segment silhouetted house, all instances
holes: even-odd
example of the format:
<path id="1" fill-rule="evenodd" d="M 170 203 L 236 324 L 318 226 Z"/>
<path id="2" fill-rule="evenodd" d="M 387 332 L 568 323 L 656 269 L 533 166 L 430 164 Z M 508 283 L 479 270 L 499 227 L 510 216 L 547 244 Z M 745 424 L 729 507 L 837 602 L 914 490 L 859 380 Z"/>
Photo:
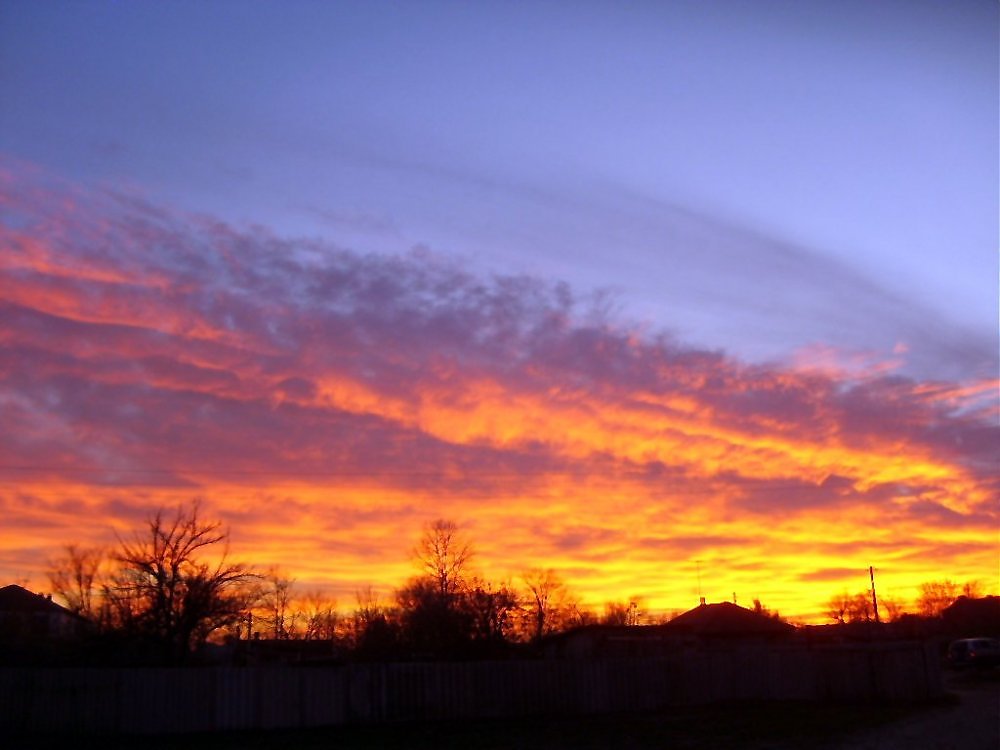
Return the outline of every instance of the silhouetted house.
<path id="1" fill-rule="evenodd" d="M 85 620 L 78 615 L 52 601 L 51 597 L 34 593 L 20 586 L 13 584 L 0 588 L 0 638 L 8 639 L 39 638 L 70 638 L 79 634 L 85 625 Z"/>
<path id="2" fill-rule="evenodd" d="M 706 643 L 750 644 L 783 640 L 795 633 L 796 627 L 782 621 L 727 602 L 716 604 L 703 604 L 678 616 L 665 624 L 644 626 L 587 625 L 547 637 L 540 645 L 546 658 L 651 657 L 663 656 Z"/>
<path id="3" fill-rule="evenodd" d="M 1000 596 L 989 596 L 981 598 L 972 598 L 964 596 L 960 596 L 942 612 L 941 619 L 946 633 L 957 637 L 1000 636 Z"/>
<path id="4" fill-rule="evenodd" d="M 695 608 L 683 613 L 661 626 L 664 632 L 669 636 L 686 640 L 690 643 L 732 643 L 769 642 L 788 638 L 796 631 L 794 626 L 773 617 L 750 610 L 729 602 L 701 604 Z"/>

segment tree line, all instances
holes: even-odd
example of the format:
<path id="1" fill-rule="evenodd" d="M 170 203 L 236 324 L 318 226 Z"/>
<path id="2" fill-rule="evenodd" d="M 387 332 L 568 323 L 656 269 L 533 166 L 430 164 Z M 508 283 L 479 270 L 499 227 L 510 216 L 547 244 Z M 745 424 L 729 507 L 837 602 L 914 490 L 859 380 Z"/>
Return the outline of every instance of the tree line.
<path id="1" fill-rule="evenodd" d="M 826 604 L 825 613 L 833 623 L 873 622 L 877 620 L 888 622 L 896 621 L 907 615 L 912 615 L 905 603 L 897 599 L 879 596 L 873 598 L 870 591 L 864 590 L 851 594 L 846 589 L 829 598 Z M 928 618 L 937 618 L 947 608 L 960 597 L 981 598 L 984 594 L 983 585 L 978 581 L 971 581 L 961 584 L 946 579 L 921 583 L 919 587 L 919 594 L 914 604 L 917 616 Z M 879 611 L 876 617 L 876 602 Z"/>
<path id="2" fill-rule="evenodd" d="M 48 576 L 52 591 L 66 602 L 68 608 L 90 622 L 95 633 L 111 640 L 140 645 L 163 662 L 182 663 L 207 640 L 321 640 L 336 643 L 341 652 L 359 658 L 446 658 L 501 655 L 520 644 L 536 642 L 548 635 L 587 624 L 632 625 L 655 623 L 638 597 L 606 604 L 600 613 L 585 608 L 554 569 L 535 568 L 524 571 L 516 581 L 489 581 L 473 573 L 474 547 L 455 522 L 441 518 L 426 525 L 411 552 L 415 574 L 385 599 L 369 587 L 356 593 L 353 609 L 346 610 L 320 590 L 298 591 L 295 580 L 276 567 L 261 571 L 228 557 L 228 535 L 219 521 L 203 519 L 199 501 L 169 511 L 161 509 L 146 520 L 145 526 L 110 549 L 69 545 L 49 565 Z M 923 584 L 917 606 L 923 616 L 936 616 L 961 594 L 981 595 L 978 585 L 939 581 Z M 873 603 L 867 591 L 851 595 L 845 591 L 831 598 L 826 609 L 831 621 L 842 623 L 874 620 Z M 890 600 L 879 600 L 883 622 L 902 617 L 903 607 Z M 773 617 L 781 617 L 754 599 L 754 612 Z"/>
<path id="3" fill-rule="evenodd" d="M 264 570 L 228 558 L 228 536 L 219 521 L 203 519 L 198 501 L 169 512 L 162 509 L 147 519 L 145 526 L 110 549 L 69 545 L 49 564 L 48 577 L 52 592 L 65 600 L 68 608 L 90 622 L 97 633 L 144 644 L 168 662 L 182 662 L 208 640 L 333 640 L 345 651 L 362 658 L 424 657 L 435 658 L 501 654 L 512 644 L 534 642 L 549 634 L 591 623 L 634 625 L 647 620 L 640 601 L 608 602 L 600 615 L 585 608 L 554 569 L 526 569 L 517 581 L 492 582 L 472 573 L 473 544 L 455 522 L 440 518 L 426 525 L 411 553 L 416 573 L 386 599 L 369 587 L 356 593 L 353 610 L 344 613 L 336 600 L 317 590 L 299 592 L 293 579 L 276 567 Z"/>

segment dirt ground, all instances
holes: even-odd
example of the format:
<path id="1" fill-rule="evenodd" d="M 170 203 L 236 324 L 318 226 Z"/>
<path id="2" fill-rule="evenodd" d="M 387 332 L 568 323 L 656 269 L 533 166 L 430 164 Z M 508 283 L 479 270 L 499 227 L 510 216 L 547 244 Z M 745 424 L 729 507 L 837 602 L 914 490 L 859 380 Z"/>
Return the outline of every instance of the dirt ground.
<path id="1" fill-rule="evenodd" d="M 955 700 L 877 727 L 866 729 L 824 746 L 821 750 L 1000 750 L 1000 672 L 994 670 L 989 673 L 950 673 L 946 675 L 946 689 Z"/>

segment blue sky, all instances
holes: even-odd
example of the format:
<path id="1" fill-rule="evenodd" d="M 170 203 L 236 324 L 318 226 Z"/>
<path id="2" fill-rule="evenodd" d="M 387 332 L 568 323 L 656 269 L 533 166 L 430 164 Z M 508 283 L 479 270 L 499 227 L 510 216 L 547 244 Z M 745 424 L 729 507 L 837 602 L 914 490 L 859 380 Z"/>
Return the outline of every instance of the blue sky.
<path id="1" fill-rule="evenodd" d="M 279 235 L 316 237 L 359 252 L 400 253 L 419 246 L 466 263 L 473 270 L 562 279 L 581 292 L 608 288 L 623 317 L 751 361 L 789 357 L 800 348 L 821 345 L 890 359 L 903 351 L 900 369 L 919 376 L 961 379 L 995 375 L 997 366 L 997 6 L 990 2 L 906 2 L 524 3 L 7 3 L 0 10 L 0 150 L 66 178 L 139 191 L 153 199 L 235 223 L 267 226 Z"/>
<path id="2" fill-rule="evenodd" d="M 427 521 L 446 516 L 467 525 L 489 580 L 506 580 L 531 567 L 554 567 L 591 605 L 638 595 L 660 610 L 695 604 L 700 570 L 710 600 L 753 600 L 822 621 L 821 603 L 836 590 L 864 591 L 874 564 L 887 597 L 913 601 L 920 583 L 944 576 L 995 585 L 998 476 L 998 10 L 995 2 L 314 2 L 4 2 L 0 14 L 0 423 L 0 578 L 43 581 L 46 558 L 67 541 L 107 545 L 154 509 L 199 496 L 233 528 L 234 548 L 335 593 L 343 605 L 368 584 L 388 593 L 412 572 L 406 550 Z"/>

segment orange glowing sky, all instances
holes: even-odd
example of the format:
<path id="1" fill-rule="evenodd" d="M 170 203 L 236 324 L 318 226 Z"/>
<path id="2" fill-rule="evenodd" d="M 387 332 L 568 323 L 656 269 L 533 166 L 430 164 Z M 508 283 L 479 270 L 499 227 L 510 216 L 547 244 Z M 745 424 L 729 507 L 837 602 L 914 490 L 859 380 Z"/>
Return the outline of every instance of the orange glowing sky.
<path id="1" fill-rule="evenodd" d="M 882 595 L 910 602 L 922 581 L 945 577 L 997 587 L 997 381 L 926 381 L 895 374 L 893 361 L 906 347 L 859 367 L 830 347 L 814 346 L 786 364 L 752 364 L 623 322 L 563 285 L 528 277 L 483 277 L 428 251 L 394 256 L 365 255 L 175 211 L 123 192 L 69 185 L 11 164 L 3 170 L 0 272 L 0 510 L 0 583 L 25 580 L 43 587 L 46 560 L 64 543 L 106 544 L 137 526 L 153 509 L 198 497 L 231 528 L 232 555 L 261 566 L 280 565 L 306 587 L 323 586 L 347 605 L 365 584 L 387 592 L 413 572 L 408 554 L 424 523 L 440 516 L 460 522 L 476 545 L 476 570 L 497 581 L 537 566 L 556 568 L 589 605 L 639 596 L 654 610 L 684 609 L 697 602 L 698 582 L 709 601 L 759 598 L 782 613 L 815 619 L 832 593 L 865 589 L 869 564 L 877 568 Z"/>

